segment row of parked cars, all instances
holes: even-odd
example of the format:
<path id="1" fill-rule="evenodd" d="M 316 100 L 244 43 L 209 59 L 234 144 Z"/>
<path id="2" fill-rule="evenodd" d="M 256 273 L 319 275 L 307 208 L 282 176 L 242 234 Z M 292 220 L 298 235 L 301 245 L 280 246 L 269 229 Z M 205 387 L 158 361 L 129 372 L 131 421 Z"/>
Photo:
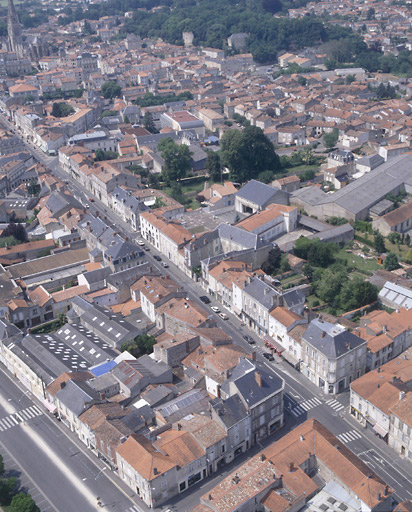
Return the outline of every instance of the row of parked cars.
<path id="1" fill-rule="evenodd" d="M 220 311 L 220 309 L 216 306 L 211 306 L 210 308 L 214 313 L 218 314 L 219 317 L 224 320 L 228 320 L 228 315 Z M 244 340 L 251 345 L 255 345 L 256 341 L 249 335 L 245 334 L 243 337 Z M 162 261 L 161 257 L 157 255 L 153 255 L 153 257 L 156 261 L 161 262 L 161 264 L 164 268 L 168 268 L 168 264 Z M 210 304 L 211 302 L 210 298 L 205 295 L 198 298 L 205 304 Z M 144 248 L 144 250 L 148 251 L 150 250 L 145 244 L 143 240 L 138 239 L 137 242 L 138 245 Z M 263 357 L 272 362 L 274 359 L 273 355 L 269 353 L 263 353 Z"/>

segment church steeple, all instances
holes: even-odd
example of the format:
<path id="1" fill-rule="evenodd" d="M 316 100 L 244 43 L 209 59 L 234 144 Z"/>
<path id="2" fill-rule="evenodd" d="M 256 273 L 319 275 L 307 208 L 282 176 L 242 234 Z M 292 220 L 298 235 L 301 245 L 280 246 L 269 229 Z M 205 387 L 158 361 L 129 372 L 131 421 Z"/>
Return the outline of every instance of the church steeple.
<path id="1" fill-rule="evenodd" d="M 8 0 L 8 35 L 9 47 L 11 51 L 16 52 L 18 58 L 23 58 L 24 56 L 23 46 L 22 29 L 13 1 L 14 0 Z"/>

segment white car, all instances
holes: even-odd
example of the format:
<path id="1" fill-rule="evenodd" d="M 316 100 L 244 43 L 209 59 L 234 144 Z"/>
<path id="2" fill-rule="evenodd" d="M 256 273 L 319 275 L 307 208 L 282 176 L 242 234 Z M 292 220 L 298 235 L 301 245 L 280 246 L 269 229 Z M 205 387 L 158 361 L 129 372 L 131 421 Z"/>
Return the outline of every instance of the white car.
<path id="1" fill-rule="evenodd" d="M 140 246 L 144 246 L 145 245 L 144 241 L 140 240 L 137 240 L 137 244 Z"/>
<path id="2" fill-rule="evenodd" d="M 211 306 L 211 310 L 215 312 L 216 313 L 220 313 L 220 309 L 219 308 L 215 306 Z"/>
<path id="3" fill-rule="evenodd" d="M 219 313 L 219 317 L 224 320 L 228 320 L 228 316 L 224 313 Z"/>

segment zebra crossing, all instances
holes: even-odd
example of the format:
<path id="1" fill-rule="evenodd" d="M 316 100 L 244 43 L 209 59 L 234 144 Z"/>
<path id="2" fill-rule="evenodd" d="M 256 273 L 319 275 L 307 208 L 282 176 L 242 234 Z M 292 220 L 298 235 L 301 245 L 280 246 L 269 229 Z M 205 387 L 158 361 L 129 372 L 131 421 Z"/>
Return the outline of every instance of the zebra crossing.
<path id="1" fill-rule="evenodd" d="M 34 418 L 42 414 L 42 412 L 37 406 L 33 405 L 10 415 L 1 419 L 0 420 L 0 431 L 5 431 L 23 422 Z"/>
<path id="2" fill-rule="evenodd" d="M 141 512 L 141 508 L 140 510 L 135 504 L 135 506 L 129 507 L 128 511 L 131 512 Z"/>
<path id="3" fill-rule="evenodd" d="M 332 399 L 327 401 L 326 400 L 326 405 L 327 405 L 333 409 L 337 412 L 344 408 L 345 406 L 340 403 L 340 402 L 334 399 Z"/>
<path id="4" fill-rule="evenodd" d="M 355 430 L 352 430 L 345 433 L 340 434 L 336 436 L 340 441 L 346 444 L 347 443 L 362 438 L 362 436 L 359 432 Z"/>
<path id="5" fill-rule="evenodd" d="M 305 401 L 296 405 L 290 410 L 291 414 L 292 414 L 296 417 L 300 416 L 308 411 L 313 408 L 319 406 L 322 402 L 317 398 L 315 397 L 313 398 Z"/>

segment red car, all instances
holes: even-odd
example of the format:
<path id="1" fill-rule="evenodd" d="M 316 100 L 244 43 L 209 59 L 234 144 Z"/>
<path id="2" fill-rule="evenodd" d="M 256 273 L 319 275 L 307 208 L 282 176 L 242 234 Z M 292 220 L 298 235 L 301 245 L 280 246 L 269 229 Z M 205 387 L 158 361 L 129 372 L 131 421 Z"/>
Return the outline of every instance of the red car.
<path id="1" fill-rule="evenodd" d="M 89 200 L 90 202 L 94 202 L 94 198 L 90 197 Z"/>

